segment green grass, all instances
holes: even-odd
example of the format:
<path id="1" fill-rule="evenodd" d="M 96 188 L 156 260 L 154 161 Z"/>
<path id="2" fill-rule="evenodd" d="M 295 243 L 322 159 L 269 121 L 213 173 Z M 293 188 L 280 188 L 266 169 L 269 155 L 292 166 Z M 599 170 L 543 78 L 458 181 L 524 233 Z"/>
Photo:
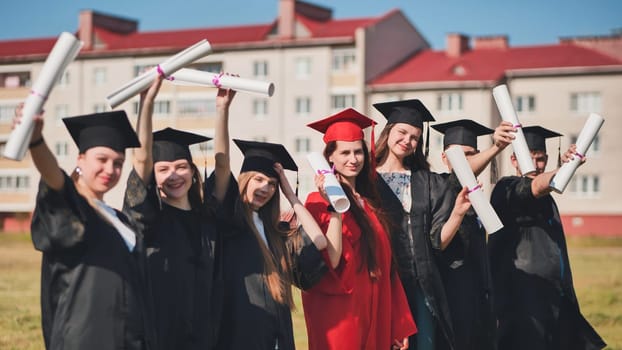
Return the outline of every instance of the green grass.
<path id="1" fill-rule="evenodd" d="M 608 344 L 610 350 L 622 350 L 622 273 L 622 238 L 582 238 L 568 238 L 569 250 L 575 286 L 582 312 Z M 35 251 L 27 234 L 8 234 L 0 233 L 0 349 L 43 349 L 43 344 L 40 326 L 39 291 L 39 274 L 41 253 Z M 295 289 L 297 310 L 293 312 L 294 332 L 297 349 L 307 349 L 307 344 L 303 312 L 300 300 L 300 293 Z"/>

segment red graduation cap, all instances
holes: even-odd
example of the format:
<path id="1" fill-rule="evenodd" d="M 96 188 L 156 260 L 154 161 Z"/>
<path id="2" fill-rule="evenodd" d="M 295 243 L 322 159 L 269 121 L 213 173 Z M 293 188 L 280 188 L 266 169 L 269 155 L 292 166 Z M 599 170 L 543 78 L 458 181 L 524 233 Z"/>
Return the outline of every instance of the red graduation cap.
<path id="1" fill-rule="evenodd" d="M 325 143 L 332 141 L 353 141 L 364 140 L 364 136 L 363 129 L 377 124 L 375 121 L 369 118 L 352 108 L 348 108 L 321 120 L 306 125 L 324 134 L 323 139 Z M 373 138 L 373 128 L 372 130 L 372 140 Z"/>

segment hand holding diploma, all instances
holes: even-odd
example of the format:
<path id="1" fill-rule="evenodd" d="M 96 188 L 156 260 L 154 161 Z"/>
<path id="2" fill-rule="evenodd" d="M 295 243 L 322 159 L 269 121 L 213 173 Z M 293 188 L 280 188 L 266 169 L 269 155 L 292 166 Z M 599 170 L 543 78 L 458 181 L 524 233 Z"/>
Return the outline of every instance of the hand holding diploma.
<path id="1" fill-rule="evenodd" d="M 512 141 L 512 145 L 518 162 L 521 173 L 525 175 L 536 172 L 531 156 L 523 131 L 516 112 L 513 106 L 507 85 L 503 84 L 493 88 L 493 96 L 500 113 L 503 120 L 511 123 L 517 130 L 515 137 Z"/>
<path id="2" fill-rule="evenodd" d="M 21 160 L 25 155 L 31 136 L 33 129 L 33 120 L 35 116 L 41 113 L 44 104 L 56 83 L 67 67 L 75 58 L 82 47 L 83 43 L 70 33 L 62 32 L 47 58 L 35 82 L 33 83 L 30 95 L 27 97 L 23 107 L 21 121 L 14 128 L 6 144 L 3 156 L 10 159 L 17 160 Z"/>
<path id="3" fill-rule="evenodd" d="M 211 44 L 204 39 L 199 42 L 171 57 L 166 60 L 152 69 L 138 76 L 107 96 L 106 98 L 111 108 L 115 108 L 139 93 L 149 87 L 156 77 L 160 75 L 167 77 L 194 61 L 207 55 L 211 52 Z"/>
<path id="4" fill-rule="evenodd" d="M 468 187 L 468 197 L 474 209 L 487 232 L 491 234 L 504 227 L 481 188 L 482 187 L 478 184 L 464 153 L 460 146 L 453 146 L 444 151 L 456 175 L 462 186 Z"/>
<path id="5" fill-rule="evenodd" d="M 553 178 L 549 186 L 553 190 L 558 193 L 562 194 L 576 170 L 582 163 L 588 150 L 604 122 L 604 120 L 599 114 L 591 113 L 579 135 L 576 142 L 576 148 L 574 154 L 570 157 L 569 161 L 564 163 Z"/>
<path id="6" fill-rule="evenodd" d="M 324 188 L 329 201 L 337 213 L 344 213 L 349 209 L 350 203 L 347 197 L 335 175 L 333 170 L 329 167 L 328 163 L 321 153 L 313 152 L 307 155 L 307 158 L 311 166 L 316 174 L 324 175 L 323 190 Z"/>
<path id="7" fill-rule="evenodd" d="M 194 85 L 207 86 L 226 89 L 232 89 L 238 91 L 248 92 L 266 95 L 270 97 L 273 95 L 275 87 L 273 83 L 263 81 L 246 79 L 235 76 L 218 73 L 207 72 L 193 69 L 184 68 L 171 75 L 171 83 L 178 85 Z"/>

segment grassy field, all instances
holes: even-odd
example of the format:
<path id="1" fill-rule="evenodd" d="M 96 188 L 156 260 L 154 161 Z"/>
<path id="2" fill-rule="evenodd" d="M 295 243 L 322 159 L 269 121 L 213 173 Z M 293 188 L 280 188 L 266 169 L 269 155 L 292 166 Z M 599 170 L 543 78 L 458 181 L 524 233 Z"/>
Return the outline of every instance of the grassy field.
<path id="1" fill-rule="evenodd" d="M 622 239 L 586 238 L 571 238 L 568 242 L 575 286 L 583 313 L 610 346 L 606 349 L 622 350 Z M 39 300 L 39 283 L 40 253 L 35 251 L 28 235 L 20 234 L 0 234 L 0 349 L 14 350 L 43 349 L 43 344 L 40 327 Z M 298 307 L 293 315 L 297 349 L 306 349 L 306 335 L 303 315 L 298 292 L 296 292 Z"/>

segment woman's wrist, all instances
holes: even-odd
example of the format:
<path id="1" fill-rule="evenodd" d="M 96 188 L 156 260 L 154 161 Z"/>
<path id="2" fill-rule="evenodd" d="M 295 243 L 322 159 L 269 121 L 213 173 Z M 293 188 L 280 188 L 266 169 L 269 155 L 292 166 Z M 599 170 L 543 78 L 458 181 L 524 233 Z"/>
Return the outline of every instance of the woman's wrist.
<path id="1" fill-rule="evenodd" d="M 42 135 L 41 136 L 33 141 L 30 142 L 28 147 L 29 149 L 32 148 L 36 147 L 44 143 L 45 141 Z"/>

